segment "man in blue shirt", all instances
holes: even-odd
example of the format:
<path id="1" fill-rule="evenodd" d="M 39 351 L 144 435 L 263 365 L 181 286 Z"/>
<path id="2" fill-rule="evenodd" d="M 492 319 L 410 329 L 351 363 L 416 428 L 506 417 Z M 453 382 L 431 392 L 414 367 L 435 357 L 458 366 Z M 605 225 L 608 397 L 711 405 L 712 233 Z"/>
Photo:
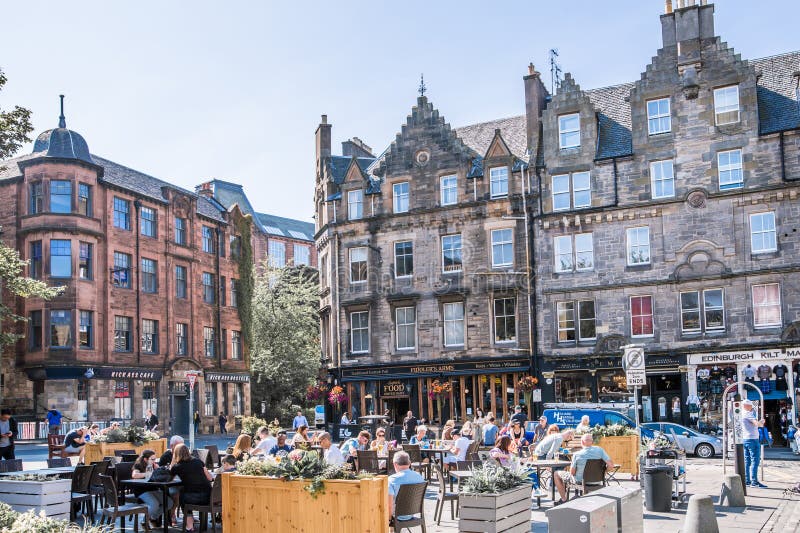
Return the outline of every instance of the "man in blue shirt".
<path id="1" fill-rule="evenodd" d="M 567 497 L 567 489 L 570 485 L 582 483 L 584 470 L 588 460 L 595 459 L 601 459 L 605 461 L 608 469 L 613 469 L 614 464 L 610 457 L 603 448 L 593 445 L 593 438 L 590 433 L 586 433 L 581 438 L 581 443 L 582 449 L 574 454 L 569 472 L 563 471 L 557 471 L 553 479 L 562 501 L 566 501 Z"/>
<path id="2" fill-rule="evenodd" d="M 410 469 L 411 461 L 408 452 L 398 451 L 393 457 L 393 462 L 396 472 L 388 478 L 388 507 L 390 516 L 394 515 L 394 505 L 400 486 L 410 484 L 425 483 L 424 478 L 417 472 Z M 398 520 L 407 520 L 414 517 L 411 515 L 402 515 L 397 517 Z"/>
<path id="3" fill-rule="evenodd" d="M 296 416 L 293 421 L 293 430 L 297 430 L 301 425 L 305 425 L 306 427 L 310 427 L 306 418 L 303 414 L 302 411 L 298 411 Z"/>
<path id="4" fill-rule="evenodd" d="M 487 421 L 482 428 L 483 438 L 483 442 L 484 446 L 494 446 L 497 438 L 499 429 L 495 422 L 494 416 L 490 416 Z"/>
<path id="5" fill-rule="evenodd" d="M 284 456 L 291 452 L 292 450 L 291 446 L 287 445 L 286 442 L 287 435 L 284 433 L 280 433 L 277 437 L 277 444 L 268 451 L 269 455 L 273 455 Z"/>
<path id="6" fill-rule="evenodd" d="M 758 481 L 757 476 L 760 459 L 761 449 L 759 441 L 759 428 L 764 426 L 765 420 L 757 420 L 753 404 L 750 400 L 744 400 L 742 403 L 743 412 L 741 418 L 742 437 L 745 465 L 745 484 L 751 486 L 761 488 L 766 488 L 766 486 Z"/>
<path id="7" fill-rule="evenodd" d="M 49 434 L 59 434 L 61 429 L 62 414 L 57 410 L 55 406 L 51 406 L 51 409 L 47 413 L 47 418 L 49 429 Z"/>

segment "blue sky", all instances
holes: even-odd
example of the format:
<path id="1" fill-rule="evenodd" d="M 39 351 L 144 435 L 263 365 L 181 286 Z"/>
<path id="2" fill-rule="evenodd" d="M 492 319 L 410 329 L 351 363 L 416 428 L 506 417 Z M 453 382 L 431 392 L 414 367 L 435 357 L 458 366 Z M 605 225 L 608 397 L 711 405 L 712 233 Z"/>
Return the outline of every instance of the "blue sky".
<path id="1" fill-rule="evenodd" d="M 418 1 L 392 2 L 316 2 L 106 1 L 38 2 L 5 0 L 0 11 L 4 23 L 0 38 L 0 66 L 10 79 L 0 98 L 3 109 L 16 104 L 31 108 L 36 132 L 57 126 L 58 94 L 65 93 L 67 125 L 85 136 L 93 153 L 189 188 L 211 177 L 241 182 L 257 210 L 310 221 L 313 211 L 314 131 L 323 112 L 333 125 L 334 153 L 338 153 L 341 141 L 356 135 L 379 152 L 392 140 L 415 102 L 420 73 L 424 73 L 429 98 L 453 127 L 524 113 L 522 78 L 530 61 L 548 78 L 548 48 L 559 48 L 561 66 L 585 89 L 636 80 L 660 45 L 659 15 L 663 13 L 664 0 L 541 2 Z M 745 58 L 757 58 L 797 49 L 796 27 L 800 6 L 796 1 L 723 0 L 716 3 L 716 33 Z"/>

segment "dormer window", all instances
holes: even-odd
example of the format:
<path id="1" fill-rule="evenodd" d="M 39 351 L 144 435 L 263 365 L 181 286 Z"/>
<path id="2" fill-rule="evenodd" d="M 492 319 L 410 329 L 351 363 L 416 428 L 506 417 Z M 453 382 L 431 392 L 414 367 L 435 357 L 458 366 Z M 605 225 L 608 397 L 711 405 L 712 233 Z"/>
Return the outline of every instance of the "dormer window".
<path id="1" fill-rule="evenodd" d="M 721 125 L 735 123 L 739 122 L 740 118 L 739 109 L 739 92 L 738 85 L 719 88 L 714 90 L 714 101 L 716 124 Z"/>
<path id="2" fill-rule="evenodd" d="M 664 133 L 669 133 L 671 130 L 671 125 L 670 102 L 669 98 L 664 98 L 660 99 L 647 101 L 648 131 L 648 135 L 656 135 Z"/>
<path id="3" fill-rule="evenodd" d="M 559 145 L 560 149 L 565 149 L 579 147 L 580 145 L 580 117 L 578 113 L 574 113 L 575 114 L 562 115 L 558 117 L 559 125 Z"/>
<path id="4" fill-rule="evenodd" d="M 363 218 L 363 191 L 361 190 L 348 191 L 348 218 L 351 220 L 357 220 Z"/>
<path id="5" fill-rule="evenodd" d="M 508 197 L 508 166 L 502 166 L 500 167 L 495 167 L 490 169 L 490 192 L 491 198 Z"/>

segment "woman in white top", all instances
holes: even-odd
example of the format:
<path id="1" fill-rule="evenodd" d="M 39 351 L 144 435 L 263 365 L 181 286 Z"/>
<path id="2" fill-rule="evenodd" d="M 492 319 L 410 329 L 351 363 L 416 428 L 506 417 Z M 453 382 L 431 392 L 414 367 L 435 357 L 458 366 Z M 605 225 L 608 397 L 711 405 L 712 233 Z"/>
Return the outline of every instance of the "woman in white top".
<path id="1" fill-rule="evenodd" d="M 575 427 L 575 433 L 579 434 L 586 433 L 590 432 L 591 428 L 590 423 L 590 418 L 588 415 L 584 415 L 581 419 L 580 423 Z"/>

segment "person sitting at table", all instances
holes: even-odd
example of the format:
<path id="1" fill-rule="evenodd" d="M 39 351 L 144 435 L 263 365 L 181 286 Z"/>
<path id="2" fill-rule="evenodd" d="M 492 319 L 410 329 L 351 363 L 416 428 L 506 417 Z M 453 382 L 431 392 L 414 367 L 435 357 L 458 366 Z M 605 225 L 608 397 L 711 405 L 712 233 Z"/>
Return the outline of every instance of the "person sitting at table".
<path id="1" fill-rule="evenodd" d="M 333 445 L 330 433 L 326 432 L 322 432 L 319 436 L 319 444 L 323 452 L 323 457 L 326 463 L 336 465 L 344 464 L 345 459 L 341 451 L 338 447 Z"/>
<path id="2" fill-rule="evenodd" d="M 561 433 L 557 425 L 554 424 L 549 427 L 547 436 L 536 445 L 532 453 L 537 459 L 554 459 L 558 454 L 563 442 L 567 442 L 573 438 L 574 432 L 572 429 L 568 429 Z"/>
<path id="3" fill-rule="evenodd" d="M 84 437 L 87 442 L 89 442 L 93 439 L 100 434 L 99 425 L 96 423 L 94 423 L 89 426 L 87 431 Z"/>
<path id="4" fill-rule="evenodd" d="M 218 474 L 230 472 L 235 472 L 237 469 L 237 461 L 235 457 L 231 454 L 226 454 L 221 462 L 221 466 L 217 468 L 215 472 Z"/>
<path id="5" fill-rule="evenodd" d="M 358 438 L 350 438 L 341 445 L 340 449 L 343 455 L 350 461 L 357 456 L 357 451 L 367 451 L 371 436 L 369 432 L 364 430 L 359 433 Z"/>
<path id="6" fill-rule="evenodd" d="M 512 440 L 512 450 L 519 455 L 522 455 L 523 451 L 529 444 L 525 436 L 525 432 L 519 419 L 517 419 L 512 421 L 512 425 L 511 429 L 508 433 Z"/>
<path id="7" fill-rule="evenodd" d="M 184 443 L 184 439 L 179 435 L 173 435 L 170 439 L 169 443 L 169 447 L 162 455 L 159 460 L 159 466 L 168 466 L 172 463 L 173 453 L 174 449 L 179 445 Z"/>
<path id="8" fill-rule="evenodd" d="M 100 434 L 106 434 L 110 431 L 115 430 L 119 430 L 120 428 L 120 423 L 116 421 L 114 421 L 107 427 L 101 430 L 100 429 Z"/>
<path id="9" fill-rule="evenodd" d="M 493 449 L 490 452 L 490 456 L 498 462 L 503 467 L 507 467 L 511 466 L 513 459 L 513 454 L 510 448 L 511 444 L 511 437 L 507 435 L 503 435 L 498 438 Z"/>
<path id="10" fill-rule="evenodd" d="M 345 411 L 342 416 L 340 420 L 340 424 L 343 425 L 347 425 L 351 424 L 351 419 L 350 421 L 349 415 L 347 411 Z"/>
<path id="11" fill-rule="evenodd" d="M 249 434 L 240 434 L 236 441 L 231 453 L 237 461 L 243 461 L 249 458 L 252 452 L 252 440 Z"/>
<path id="12" fill-rule="evenodd" d="M 542 416 L 538 418 L 538 422 L 534 428 L 534 433 L 532 445 L 538 444 L 547 434 L 548 427 L 547 420 L 547 416 Z"/>
<path id="13" fill-rule="evenodd" d="M 211 494 L 211 484 L 212 476 L 200 459 L 192 457 L 189 449 L 184 443 L 175 447 L 173 454 L 173 459 L 170 470 L 171 475 L 180 477 L 182 490 L 180 494 L 180 505 L 184 510 L 184 517 L 186 529 L 190 531 L 195 531 L 193 521 L 193 513 L 186 513 L 184 506 L 187 504 L 208 505 Z"/>
<path id="14" fill-rule="evenodd" d="M 292 448 L 306 450 L 310 449 L 311 442 L 307 434 L 308 430 L 308 425 L 300 425 L 297 429 L 292 439 L 291 444 Z"/>
<path id="15" fill-rule="evenodd" d="M 427 435 L 428 430 L 426 426 L 422 425 L 419 425 L 415 427 L 416 434 L 409 439 L 409 444 L 414 445 L 423 445 L 424 442 L 426 446 L 429 442 L 429 439 Z"/>
<path id="16" fill-rule="evenodd" d="M 474 427 L 472 422 L 468 420 L 463 425 L 460 430 L 460 434 L 467 437 L 472 440 L 473 439 Z"/>
<path id="17" fill-rule="evenodd" d="M 487 414 L 487 421 L 481 429 L 482 433 L 483 442 L 484 446 L 492 446 L 496 442 L 498 435 L 499 429 L 495 422 L 494 416 L 491 412 Z"/>
<path id="18" fill-rule="evenodd" d="M 155 528 L 160 527 L 160 521 L 163 513 L 162 490 L 151 490 L 133 487 L 133 494 L 147 506 L 150 522 L 150 526 Z M 154 450 L 147 449 L 142 452 L 133 465 L 131 472 L 132 479 L 148 479 L 152 473 L 158 467 L 156 454 Z M 172 510 L 173 503 L 172 499 L 168 499 L 168 508 Z"/>
<path id="19" fill-rule="evenodd" d="M 259 441 L 253 451 L 253 455 L 266 455 L 277 444 L 277 440 L 270 432 L 268 426 L 261 426 L 258 430 Z"/>
<path id="20" fill-rule="evenodd" d="M 443 459 L 446 466 L 454 465 L 459 461 L 465 461 L 467 451 L 471 443 L 471 440 L 465 436 L 461 436 L 459 429 L 453 429 L 452 434 L 456 440 L 450 449 L 448 450 L 451 455 L 446 455 Z"/>
<path id="21" fill-rule="evenodd" d="M 567 496 L 567 492 L 570 486 L 582 483 L 583 474 L 587 461 L 591 459 L 601 459 L 605 461 L 608 469 L 614 469 L 614 464 L 610 457 L 604 449 L 598 446 L 593 446 L 593 438 L 590 432 L 581 436 L 581 450 L 573 454 L 572 463 L 569 471 L 557 471 L 557 475 L 553 475 L 553 480 L 558 491 L 562 501 L 566 501 Z"/>
<path id="22" fill-rule="evenodd" d="M 393 457 L 393 461 L 395 473 L 388 477 L 388 509 L 390 518 L 394 513 L 394 506 L 396 497 L 399 491 L 400 486 L 410 484 L 425 483 L 424 478 L 417 472 L 410 469 L 411 461 L 409 454 L 403 451 L 397 451 Z M 403 515 L 396 517 L 400 520 L 407 520 L 413 517 L 409 515 Z"/>
<path id="23" fill-rule="evenodd" d="M 591 431 L 590 421 L 590 417 L 587 415 L 583 415 L 580 422 L 575 429 L 575 433 L 580 435 L 581 434 L 586 433 Z"/>
<path id="24" fill-rule="evenodd" d="M 286 444 L 286 440 L 287 436 L 285 432 L 280 432 L 277 437 L 277 442 L 275 446 L 269 451 L 269 455 L 278 456 L 284 456 L 292 451 L 292 447 Z"/>
<path id="25" fill-rule="evenodd" d="M 379 455 L 388 455 L 388 443 L 386 440 L 386 431 L 384 427 L 379 427 L 376 431 L 376 437 L 370 444 L 369 449 L 377 451 Z"/>
<path id="26" fill-rule="evenodd" d="M 442 429 L 441 440 L 454 440 L 455 438 L 453 431 L 455 424 L 454 420 L 451 419 L 446 421 Z"/>
<path id="27" fill-rule="evenodd" d="M 79 453 L 79 457 L 78 464 L 83 464 L 86 450 L 86 442 L 85 435 L 87 431 L 87 427 L 80 427 L 70 432 L 65 436 L 64 445 L 64 451 L 68 453 Z"/>

